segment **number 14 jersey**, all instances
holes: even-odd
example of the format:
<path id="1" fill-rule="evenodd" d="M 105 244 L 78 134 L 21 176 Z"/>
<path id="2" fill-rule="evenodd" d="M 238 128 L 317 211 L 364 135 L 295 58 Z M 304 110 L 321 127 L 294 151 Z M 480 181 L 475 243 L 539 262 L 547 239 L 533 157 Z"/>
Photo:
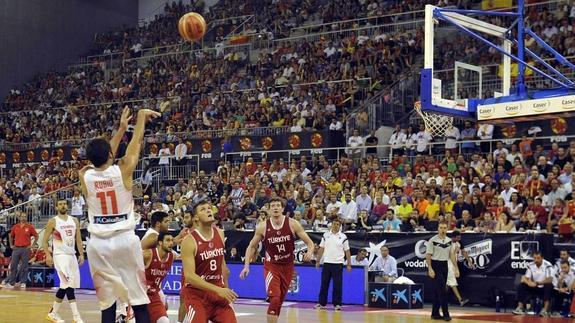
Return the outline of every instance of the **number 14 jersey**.
<path id="1" fill-rule="evenodd" d="M 271 219 L 266 220 L 266 225 L 263 243 L 265 250 L 265 260 L 266 262 L 282 264 L 290 263 L 294 263 L 295 238 L 290 227 L 289 221 L 289 217 L 285 216 L 284 215 L 282 224 L 280 228 L 274 228 Z"/>

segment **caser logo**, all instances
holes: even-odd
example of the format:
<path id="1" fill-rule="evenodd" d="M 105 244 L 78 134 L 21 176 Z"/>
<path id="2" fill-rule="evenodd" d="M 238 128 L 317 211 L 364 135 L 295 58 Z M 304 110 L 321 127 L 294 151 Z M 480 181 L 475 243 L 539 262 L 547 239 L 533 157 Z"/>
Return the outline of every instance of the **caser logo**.
<path id="1" fill-rule="evenodd" d="M 513 115 L 518 114 L 521 110 L 521 104 L 511 104 L 505 106 L 505 113 L 508 115 Z"/>
<path id="2" fill-rule="evenodd" d="M 573 99 L 564 99 L 561 101 L 561 105 L 562 109 L 571 109 L 575 108 L 575 98 Z"/>
<path id="3" fill-rule="evenodd" d="M 550 106 L 550 105 L 549 101 L 544 101 L 540 102 L 536 102 L 531 104 L 532 109 L 537 112 L 543 112 L 549 108 Z"/>
<path id="4" fill-rule="evenodd" d="M 494 113 L 494 108 L 489 106 L 479 107 L 479 113 L 481 117 L 485 117 L 486 118 L 491 117 Z"/>

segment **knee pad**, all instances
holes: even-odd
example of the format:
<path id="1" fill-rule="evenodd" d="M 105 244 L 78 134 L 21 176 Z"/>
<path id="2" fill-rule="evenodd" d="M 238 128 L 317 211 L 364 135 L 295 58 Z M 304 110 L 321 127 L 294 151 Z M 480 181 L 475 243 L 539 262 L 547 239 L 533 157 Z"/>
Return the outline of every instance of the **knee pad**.
<path id="1" fill-rule="evenodd" d="M 57 298 L 61 300 L 63 300 L 66 295 L 66 289 L 59 288 L 56 294 L 56 298 Z"/>
<path id="2" fill-rule="evenodd" d="M 279 316 L 281 308 L 282 303 L 280 297 L 278 296 L 273 296 L 269 297 L 269 303 L 270 303 L 268 307 L 267 314 L 277 316 Z"/>
<path id="3" fill-rule="evenodd" d="M 75 296 L 74 289 L 72 288 L 67 288 L 66 291 L 66 295 L 69 301 L 74 300 L 75 300 Z"/>

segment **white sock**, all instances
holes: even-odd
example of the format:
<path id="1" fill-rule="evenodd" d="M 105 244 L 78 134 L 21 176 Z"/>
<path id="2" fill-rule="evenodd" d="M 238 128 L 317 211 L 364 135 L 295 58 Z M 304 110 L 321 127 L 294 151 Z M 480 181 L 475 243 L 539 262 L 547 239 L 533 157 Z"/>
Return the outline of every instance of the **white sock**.
<path id="1" fill-rule="evenodd" d="M 80 314 L 77 307 L 77 303 L 75 302 L 71 302 L 69 303 L 74 317 L 79 317 L 80 315 Z"/>
<path id="2" fill-rule="evenodd" d="M 61 304 L 62 303 L 54 302 L 53 305 L 52 310 L 51 312 L 55 314 L 57 314 L 60 308 Z"/>

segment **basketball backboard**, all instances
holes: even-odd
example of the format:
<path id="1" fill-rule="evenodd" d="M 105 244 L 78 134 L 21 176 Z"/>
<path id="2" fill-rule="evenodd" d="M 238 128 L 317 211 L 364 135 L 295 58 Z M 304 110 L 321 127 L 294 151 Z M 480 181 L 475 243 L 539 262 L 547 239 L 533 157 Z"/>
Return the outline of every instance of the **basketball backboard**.
<path id="1" fill-rule="evenodd" d="M 426 4 L 425 12 L 424 67 L 421 71 L 421 107 L 422 111 L 493 123 L 546 118 L 575 113 L 575 83 L 523 45 L 525 38 L 529 37 L 568 69 L 575 70 L 575 66 L 523 25 L 524 3 L 520 0 L 516 12 L 503 12 L 441 8 Z M 466 55 L 459 55 L 456 60 L 449 56 L 451 47 L 463 41 Z M 529 90 L 525 80 L 525 75 L 532 76 L 529 81 L 538 80 L 547 88 L 538 85 L 537 90 Z M 487 55 L 500 58 L 486 64 L 479 59 Z"/>

